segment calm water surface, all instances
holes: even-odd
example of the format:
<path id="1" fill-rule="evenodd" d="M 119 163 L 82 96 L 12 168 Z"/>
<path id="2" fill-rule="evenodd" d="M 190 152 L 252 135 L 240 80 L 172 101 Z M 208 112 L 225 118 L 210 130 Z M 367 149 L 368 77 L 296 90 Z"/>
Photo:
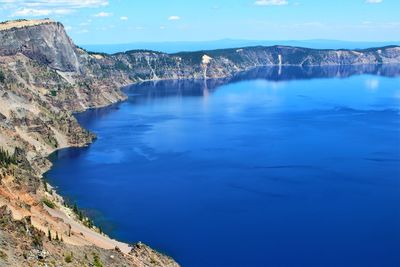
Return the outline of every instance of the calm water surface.
<path id="1" fill-rule="evenodd" d="M 393 76 L 400 68 L 388 70 L 318 69 L 301 70 L 294 68 L 260 69 L 226 80 L 145 83 L 127 88 L 128 101 L 108 108 L 93 110 L 77 115 L 78 120 L 86 127 L 98 135 L 97 141 L 88 148 L 62 150 L 52 156 L 54 167 L 47 175 L 50 182 L 58 187 L 59 192 L 83 208 L 113 237 L 132 243 L 140 240 L 172 256 L 184 266 L 400 266 L 400 78 L 378 76 L 373 73 Z M 361 72 L 369 74 L 351 76 Z"/>

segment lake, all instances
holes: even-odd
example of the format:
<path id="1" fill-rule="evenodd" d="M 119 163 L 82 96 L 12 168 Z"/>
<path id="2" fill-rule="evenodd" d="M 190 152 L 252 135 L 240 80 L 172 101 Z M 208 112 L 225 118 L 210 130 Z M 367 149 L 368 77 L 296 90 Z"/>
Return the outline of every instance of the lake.
<path id="1" fill-rule="evenodd" d="M 54 166 L 46 175 L 49 182 L 57 187 L 58 192 L 83 208 L 112 237 L 131 243 L 141 241 L 173 257 L 184 266 L 400 266 L 400 77 L 399 66 L 359 66 L 353 67 L 300 68 L 292 67 L 254 69 L 230 78 L 204 81 L 168 81 L 148 82 L 124 88 L 129 99 L 125 102 L 75 115 L 82 125 L 97 135 L 98 139 L 89 147 L 60 150 L 51 156 Z"/>

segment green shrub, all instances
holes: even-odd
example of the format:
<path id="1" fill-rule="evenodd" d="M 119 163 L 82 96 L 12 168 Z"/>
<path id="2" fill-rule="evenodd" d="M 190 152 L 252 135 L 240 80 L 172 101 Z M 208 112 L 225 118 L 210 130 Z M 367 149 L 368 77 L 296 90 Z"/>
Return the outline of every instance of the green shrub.
<path id="1" fill-rule="evenodd" d="M 99 256 L 96 254 L 94 254 L 93 257 L 94 257 L 93 264 L 95 267 L 103 267 L 103 265 L 100 260 Z"/>
<path id="2" fill-rule="evenodd" d="M 123 62 L 119 61 L 118 60 L 115 64 L 115 68 L 119 70 L 127 71 L 129 70 L 129 66 L 125 65 Z"/>
<path id="3" fill-rule="evenodd" d="M 5 81 L 5 77 L 4 73 L 0 70 L 0 83 L 4 83 Z"/>
<path id="4" fill-rule="evenodd" d="M 46 181 L 44 180 L 43 179 L 43 183 L 45 191 L 48 192 L 48 185 Z"/>
<path id="5" fill-rule="evenodd" d="M 73 259 L 73 256 L 72 251 L 71 253 L 65 256 L 65 262 L 67 263 L 71 263 Z"/>
<path id="6" fill-rule="evenodd" d="M 49 200 L 45 198 L 41 201 L 46 205 L 46 206 L 52 209 L 54 209 L 56 206 L 56 204 Z"/>

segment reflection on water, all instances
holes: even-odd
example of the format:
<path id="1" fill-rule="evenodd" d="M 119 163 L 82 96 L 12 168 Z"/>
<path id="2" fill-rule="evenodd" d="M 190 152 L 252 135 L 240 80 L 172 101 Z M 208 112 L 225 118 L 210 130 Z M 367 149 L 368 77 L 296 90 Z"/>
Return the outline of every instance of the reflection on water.
<path id="1" fill-rule="evenodd" d="M 267 67 L 255 68 L 248 71 L 239 73 L 231 77 L 218 79 L 198 80 L 168 80 L 147 82 L 137 85 L 128 86 L 126 89 L 127 95 L 135 95 L 139 94 L 151 98 L 153 97 L 158 98 L 172 95 L 201 96 L 206 97 L 217 88 L 226 84 L 250 80 L 262 80 L 274 82 L 281 82 L 295 80 L 303 80 L 321 78 L 347 78 L 356 75 L 366 74 L 389 77 L 396 77 L 400 76 L 400 65 L 357 65 L 351 66 L 301 67 L 296 66 L 288 67 Z M 379 80 L 371 78 L 367 80 L 366 84 L 371 90 L 375 90 L 379 85 Z M 279 85 L 272 83 L 272 85 L 279 86 Z M 136 101 L 136 98 L 131 100 Z"/>
<path id="2" fill-rule="evenodd" d="M 231 77 L 218 79 L 198 80 L 166 80 L 146 82 L 125 87 L 124 92 L 130 96 L 128 101 L 137 104 L 147 99 L 175 96 L 202 96 L 206 98 L 218 88 L 226 84 L 252 80 L 258 80 L 271 81 L 270 85 L 277 88 L 285 81 L 314 79 L 321 78 L 346 78 L 357 75 L 370 75 L 388 77 L 396 77 L 400 76 L 400 65 L 354 65 L 352 66 L 330 66 L 320 67 L 314 66 L 300 67 L 296 66 L 276 67 L 265 67 L 255 68 L 245 72 L 238 73 Z M 83 125 L 87 125 L 96 118 L 100 118 L 118 110 L 120 104 L 116 104 L 105 108 L 93 109 L 86 112 L 84 116 L 77 116 L 80 121 Z M 370 78 L 365 81 L 365 86 L 372 91 L 377 90 L 379 86 L 379 79 L 375 78 Z"/>
<path id="3" fill-rule="evenodd" d="M 131 242 L 141 240 L 173 256 L 184 266 L 400 266 L 400 205 L 400 89 L 399 68 L 395 66 L 362 66 L 348 67 L 339 66 L 322 68 L 304 68 L 292 67 L 255 69 L 224 79 L 188 81 L 168 81 L 148 82 L 126 88 L 128 101 L 109 107 L 90 111 L 77 115 L 78 121 L 98 135 L 98 140 L 88 148 L 63 150 L 53 155 L 54 167 L 47 175 L 52 183 L 58 186 L 60 192 L 78 202 L 80 206 L 91 210 L 96 222 L 114 237 Z"/>

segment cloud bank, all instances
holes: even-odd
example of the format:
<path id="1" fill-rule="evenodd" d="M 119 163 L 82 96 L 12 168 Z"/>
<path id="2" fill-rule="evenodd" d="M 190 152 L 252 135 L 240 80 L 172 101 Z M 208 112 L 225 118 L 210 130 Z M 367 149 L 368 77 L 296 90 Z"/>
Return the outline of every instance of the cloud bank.
<path id="1" fill-rule="evenodd" d="M 20 16 L 28 17 L 56 15 L 63 15 L 71 13 L 75 10 L 83 8 L 103 7 L 109 5 L 109 0 L 0 0 L 0 4 L 4 10 L 5 9 L 10 10 L 13 17 Z"/>

